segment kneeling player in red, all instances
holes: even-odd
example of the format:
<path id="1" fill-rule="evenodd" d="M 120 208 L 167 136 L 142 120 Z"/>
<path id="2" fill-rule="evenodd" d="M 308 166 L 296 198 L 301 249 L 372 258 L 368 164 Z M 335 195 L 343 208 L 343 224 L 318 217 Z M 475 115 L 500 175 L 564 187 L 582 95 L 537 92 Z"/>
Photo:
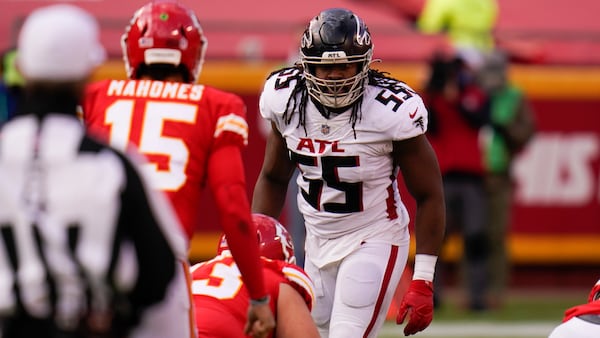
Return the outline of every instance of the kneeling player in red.
<path id="1" fill-rule="evenodd" d="M 600 337 L 600 280 L 598 280 L 592 289 L 588 297 L 588 303 L 573 307 L 566 310 L 563 322 L 554 329 L 549 336 L 549 338 L 595 338 Z"/>
<path id="2" fill-rule="evenodd" d="M 263 263 L 263 273 L 269 297 L 265 302 L 269 302 L 277 324 L 272 337 L 287 337 L 318 338 L 319 334 L 310 314 L 314 297 L 312 282 L 302 269 L 295 265 L 294 251 L 291 237 L 283 225 L 273 218 L 260 214 L 253 214 L 252 218 L 257 230 L 258 241 Z M 230 252 L 224 234 L 220 241 L 217 256 L 208 261 L 197 264 L 191 267 L 193 300 L 195 308 L 196 321 L 200 338 L 231 338 L 244 337 L 244 324 L 246 320 L 249 298 L 248 292 L 240 277 L 240 273 Z"/>

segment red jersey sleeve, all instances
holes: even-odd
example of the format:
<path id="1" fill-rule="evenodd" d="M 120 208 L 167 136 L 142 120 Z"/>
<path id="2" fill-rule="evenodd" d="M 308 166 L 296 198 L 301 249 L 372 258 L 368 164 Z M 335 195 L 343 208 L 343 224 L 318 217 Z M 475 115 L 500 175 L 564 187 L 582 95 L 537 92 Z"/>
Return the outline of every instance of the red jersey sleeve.
<path id="1" fill-rule="evenodd" d="M 257 299 L 265 295 L 263 280 L 259 263 L 259 251 L 256 239 L 256 230 L 251 220 L 250 207 L 247 195 L 243 165 L 240 152 L 237 148 L 230 146 L 224 146 L 213 152 L 208 162 L 208 180 L 217 208 L 217 212 L 220 223 L 226 235 L 230 250 L 234 257 L 252 298 Z"/>
<path id="2" fill-rule="evenodd" d="M 246 119 L 247 112 L 245 104 L 240 97 L 234 94 L 218 90 L 210 87 L 205 87 L 206 94 L 212 98 L 208 104 L 214 107 L 210 110 L 216 113 L 214 131 L 214 142 L 213 147 L 216 148 L 226 145 L 234 145 L 241 148 L 245 147 L 248 142 L 248 125 Z"/>
<path id="3" fill-rule="evenodd" d="M 252 246 L 249 242 L 255 239 L 255 229 L 251 220 L 249 203 L 247 193 L 244 167 L 241 153 L 241 149 L 246 146 L 248 138 L 248 126 L 246 122 L 246 106 L 239 96 L 207 86 L 204 91 L 201 103 L 207 112 L 211 112 L 211 118 L 214 125 L 212 144 L 207 164 L 207 179 L 216 204 L 219 221 L 227 237 L 230 249 L 242 274 L 245 283 L 252 298 L 259 298 L 265 295 L 262 273 L 258 264 L 258 244 Z"/>

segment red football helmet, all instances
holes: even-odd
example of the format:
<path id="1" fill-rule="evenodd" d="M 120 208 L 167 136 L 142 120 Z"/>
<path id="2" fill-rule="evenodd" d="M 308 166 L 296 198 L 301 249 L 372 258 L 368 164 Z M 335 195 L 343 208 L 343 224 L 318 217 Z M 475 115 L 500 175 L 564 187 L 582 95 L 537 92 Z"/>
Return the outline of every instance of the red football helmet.
<path id="1" fill-rule="evenodd" d="M 295 264 L 294 248 L 291 236 L 282 224 L 272 217 L 255 213 L 251 216 L 256 228 L 259 247 L 260 255 L 266 258 L 284 261 L 288 263 Z M 222 235 L 219 241 L 218 254 L 220 254 L 225 250 L 229 250 L 225 235 Z"/>
<path id="2" fill-rule="evenodd" d="M 121 39 L 124 60 L 128 78 L 135 78 L 137 71 L 142 64 L 171 64 L 175 66 L 183 65 L 189 73 L 189 80 L 193 83 L 198 79 L 204 59 L 207 45 L 207 40 L 200 25 L 199 21 L 193 11 L 173 2 L 152 1 L 135 12 Z"/>

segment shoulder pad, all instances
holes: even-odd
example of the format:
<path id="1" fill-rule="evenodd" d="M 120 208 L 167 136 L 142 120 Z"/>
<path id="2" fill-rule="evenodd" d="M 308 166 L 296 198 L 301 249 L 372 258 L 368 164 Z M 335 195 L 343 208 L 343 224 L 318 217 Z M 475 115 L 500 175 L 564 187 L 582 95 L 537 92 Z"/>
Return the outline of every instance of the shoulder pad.
<path id="1" fill-rule="evenodd" d="M 278 260 L 272 260 L 261 256 L 264 268 L 275 271 L 280 274 L 287 280 L 287 284 L 294 288 L 302 297 L 309 308 L 311 310 L 315 299 L 315 294 L 313 282 L 303 269 L 293 264 Z"/>
<path id="2" fill-rule="evenodd" d="M 261 113 L 265 117 L 269 119 L 272 113 L 282 113 L 286 107 L 293 90 L 302 77 L 302 72 L 296 68 L 284 68 L 270 75 L 270 76 L 265 83 L 260 99 Z"/>
<path id="3" fill-rule="evenodd" d="M 290 264 L 285 263 L 285 265 L 282 270 L 286 278 L 290 283 L 290 285 L 296 289 L 303 297 L 309 309 L 312 309 L 315 296 L 314 286 L 311 280 L 306 273 L 302 269 L 297 266 Z"/>
<path id="4" fill-rule="evenodd" d="M 394 79 L 382 78 L 377 78 L 375 83 L 368 86 L 365 95 L 365 103 L 367 101 L 369 114 L 373 116 L 373 123 L 377 124 L 379 129 L 393 139 L 398 140 L 410 138 L 424 133 L 427 129 L 428 119 L 427 110 L 420 95 L 403 82 Z"/>

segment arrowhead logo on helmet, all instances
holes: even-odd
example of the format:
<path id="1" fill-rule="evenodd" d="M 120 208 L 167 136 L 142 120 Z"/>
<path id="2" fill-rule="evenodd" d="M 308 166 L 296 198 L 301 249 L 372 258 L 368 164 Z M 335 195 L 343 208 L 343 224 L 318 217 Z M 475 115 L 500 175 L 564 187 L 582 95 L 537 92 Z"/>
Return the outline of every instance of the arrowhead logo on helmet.
<path id="1" fill-rule="evenodd" d="M 260 254 L 263 257 L 274 260 L 280 260 L 288 263 L 295 264 L 295 256 L 293 244 L 291 236 L 282 224 L 272 217 L 262 214 L 254 213 L 251 217 L 256 228 Z M 220 238 L 217 253 L 219 255 L 229 249 L 224 233 Z"/>

